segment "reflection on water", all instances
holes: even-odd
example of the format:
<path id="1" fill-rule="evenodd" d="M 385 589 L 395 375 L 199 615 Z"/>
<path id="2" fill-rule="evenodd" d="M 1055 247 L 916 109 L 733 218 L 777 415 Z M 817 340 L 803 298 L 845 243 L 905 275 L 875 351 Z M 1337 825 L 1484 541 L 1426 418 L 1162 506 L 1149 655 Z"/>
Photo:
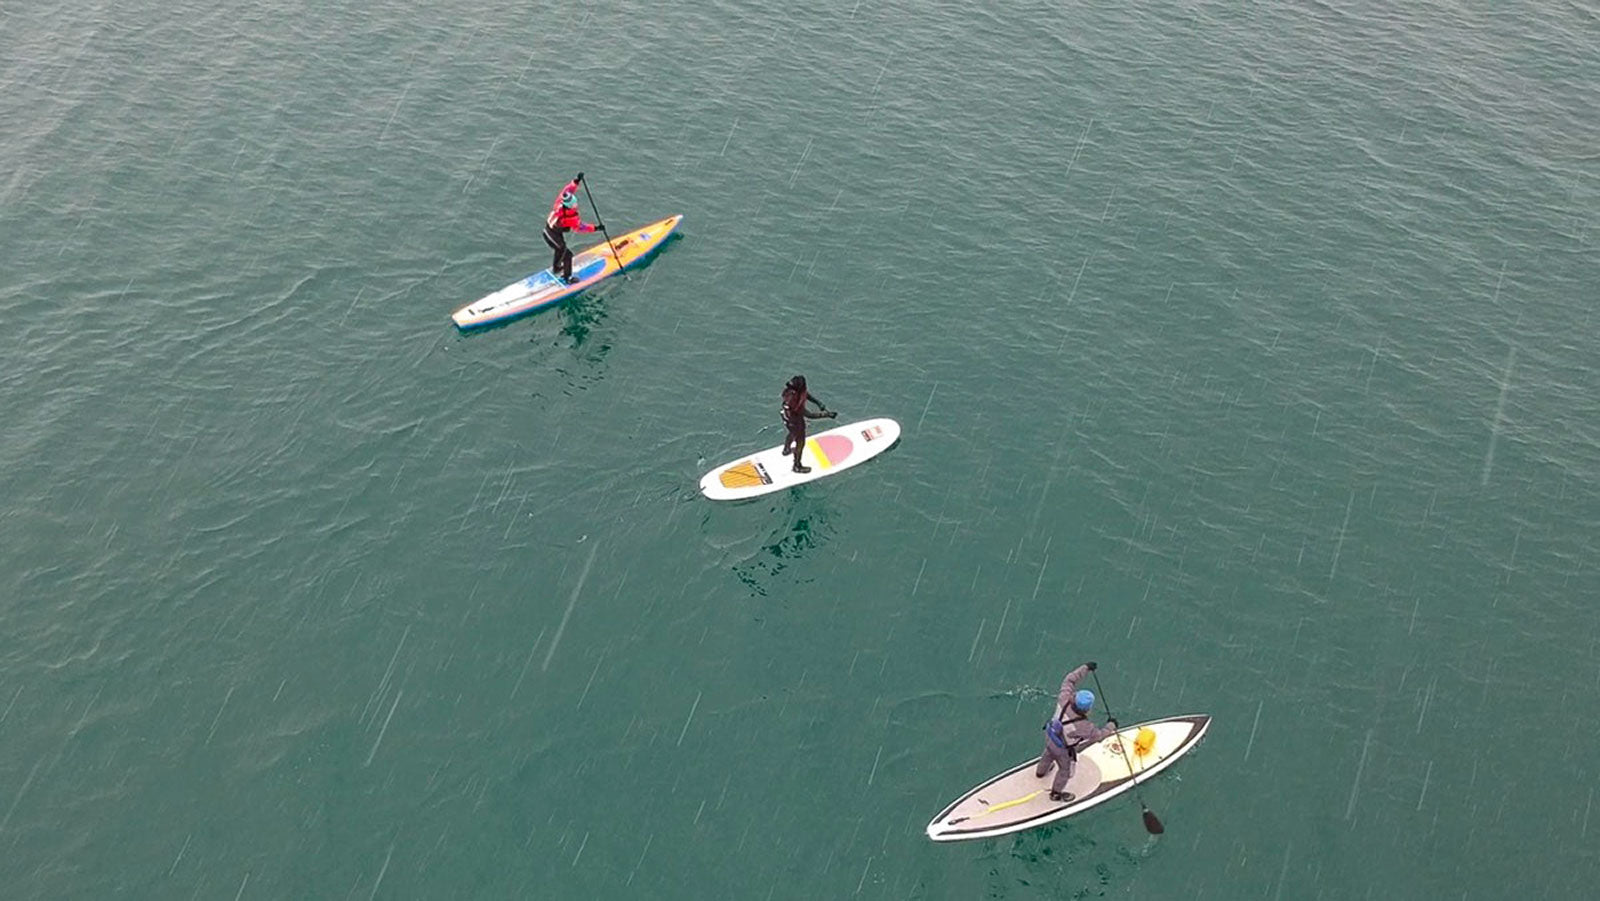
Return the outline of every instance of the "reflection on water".
<path id="1" fill-rule="evenodd" d="M 805 486 L 785 492 L 777 506 L 788 508 L 787 524 L 774 532 L 771 540 L 749 559 L 733 567 L 734 574 L 757 596 L 766 597 L 772 582 L 794 562 L 802 559 L 826 544 L 833 531 L 826 512 L 814 509 L 821 502 L 809 503 L 804 499 Z M 810 579 L 797 579 L 798 584 Z"/>
<path id="2" fill-rule="evenodd" d="M 570 348 L 576 350 L 583 348 L 590 336 L 592 328 L 605 320 L 607 313 L 603 297 L 590 293 L 583 293 L 569 300 L 560 307 L 561 325 L 560 334 L 571 339 Z M 603 343 L 589 349 L 588 356 L 597 362 L 610 348 L 610 343 Z"/>

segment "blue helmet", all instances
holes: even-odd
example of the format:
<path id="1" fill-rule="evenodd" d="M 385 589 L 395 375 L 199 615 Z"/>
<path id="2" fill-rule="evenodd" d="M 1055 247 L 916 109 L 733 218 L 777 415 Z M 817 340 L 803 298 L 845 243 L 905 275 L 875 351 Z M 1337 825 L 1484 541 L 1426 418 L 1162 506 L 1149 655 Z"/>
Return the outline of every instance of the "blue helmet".
<path id="1" fill-rule="evenodd" d="M 1073 707 L 1081 713 L 1087 713 L 1092 709 L 1095 699 L 1093 692 L 1085 689 L 1077 691 L 1073 699 Z"/>
<path id="2" fill-rule="evenodd" d="M 560 202 L 563 207 L 572 208 L 577 206 L 577 198 L 575 194 L 569 191 L 564 191 L 561 195 Z"/>

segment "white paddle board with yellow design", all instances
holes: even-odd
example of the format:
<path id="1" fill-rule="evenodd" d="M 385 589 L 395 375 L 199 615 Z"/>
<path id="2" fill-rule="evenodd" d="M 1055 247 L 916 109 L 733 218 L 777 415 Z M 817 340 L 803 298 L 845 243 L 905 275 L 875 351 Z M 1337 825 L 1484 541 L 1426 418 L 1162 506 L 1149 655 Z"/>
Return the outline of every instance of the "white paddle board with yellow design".
<path id="1" fill-rule="evenodd" d="M 1198 744 L 1210 725 L 1209 715 L 1185 715 L 1128 726 L 1080 751 L 1074 772 L 1065 789 L 1076 797 L 1071 801 L 1057 802 L 1049 800 L 1054 771 L 1041 778 L 1034 775 L 1039 758 L 1031 759 L 973 788 L 944 809 L 926 827 L 928 838 L 940 842 L 987 838 L 1033 828 L 1088 810 L 1148 780 Z"/>
<path id="2" fill-rule="evenodd" d="M 900 437 L 900 425 L 892 419 L 880 418 L 853 423 L 808 436 L 801 462 L 811 470 L 807 473 L 793 472 L 792 456 L 784 455 L 780 445 L 720 466 L 705 475 L 699 483 L 703 494 L 712 500 L 740 500 L 759 496 L 819 479 L 853 467 L 874 457 L 891 447 Z"/>

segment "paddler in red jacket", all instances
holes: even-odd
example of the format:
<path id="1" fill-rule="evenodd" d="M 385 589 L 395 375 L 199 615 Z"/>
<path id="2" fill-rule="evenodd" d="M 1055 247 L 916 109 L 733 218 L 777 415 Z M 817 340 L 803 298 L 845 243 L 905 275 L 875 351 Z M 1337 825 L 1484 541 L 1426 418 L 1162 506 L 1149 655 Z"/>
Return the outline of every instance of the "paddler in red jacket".
<path id="1" fill-rule="evenodd" d="M 543 233 L 544 239 L 554 252 L 551 271 L 565 283 L 571 283 L 573 253 L 567 248 L 565 237 L 567 232 L 575 230 L 582 233 L 590 233 L 600 227 L 598 223 L 592 224 L 583 222 L 577 208 L 577 189 L 583 178 L 581 171 L 573 180 L 564 186 L 547 217 Z"/>
<path id="2" fill-rule="evenodd" d="M 806 419 L 825 418 L 836 418 L 837 412 L 827 410 L 822 402 L 808 393 L 805 376 L 795 374 L 786 384 L 781 397 L 780 415 L 788 432 L 781 452 L 785 455 L 793 454 L 793 472 L 808 473 L 811 469 L 802 464 L 802 456 L 806 440 Z M 806 406 L 808 401 L 817 405 L 818 412 L 813 413 Z"/>

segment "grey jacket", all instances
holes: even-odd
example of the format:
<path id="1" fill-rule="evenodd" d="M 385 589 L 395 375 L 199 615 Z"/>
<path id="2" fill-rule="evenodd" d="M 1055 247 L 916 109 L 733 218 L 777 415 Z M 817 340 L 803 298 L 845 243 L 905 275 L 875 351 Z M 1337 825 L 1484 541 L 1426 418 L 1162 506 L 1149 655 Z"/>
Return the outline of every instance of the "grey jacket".
<path id="1" fill-rule="evenodd" d="M 1070 705 L 1080 682 L 1088 672 L 1087 665 L 1082 665 L 1067 673 L 1063 680 L 1052 714 L 1052 720 L 1047 723 L 1046 729 L 1050 741 L 1062 743 L 1068 748 L 1078 748 L 1102 739 L 1116 731 L 1110 727 L 1097 727 L 1084 715 Z M 1051 728 L 1052 723 L 1059 723 L 1059 728 Z"/>

